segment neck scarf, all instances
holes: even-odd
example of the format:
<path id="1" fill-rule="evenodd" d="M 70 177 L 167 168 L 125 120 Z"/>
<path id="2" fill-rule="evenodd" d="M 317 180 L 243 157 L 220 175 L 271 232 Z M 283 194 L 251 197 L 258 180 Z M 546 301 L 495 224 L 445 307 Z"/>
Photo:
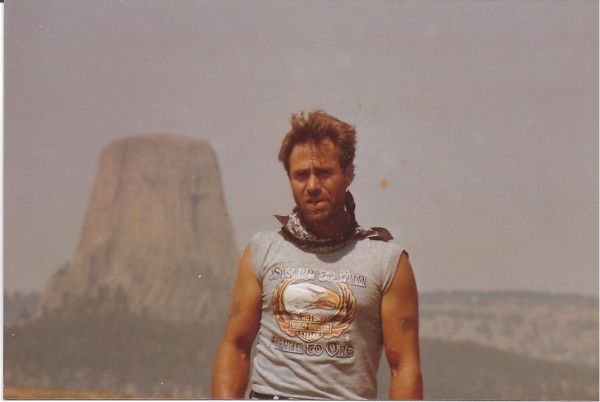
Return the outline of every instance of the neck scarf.
<path id="1" fill-rule="evenodd" d="M 332 238 L 322 238 L 311 232 L 303 221 L 300 209 L 296 206 L 290 215 L 286 216 L 275 215 L 279 222 L 283 225 L 281 229 L 286 238 L 303 250 L 316 253 L 327 253 L 339 250 L 355 240 L 367 238 L 374 240 L 388 241 L 394 238 L 387 229 L 380 227 L 374 227 L 367 229 L 361 227 L 356 221 L 354 212 L 355 208 L 354 198 L 349 191 L 346 194 L 346 210 L 350 219 L 346 229 L 343 234 L 338 237 Z"/>

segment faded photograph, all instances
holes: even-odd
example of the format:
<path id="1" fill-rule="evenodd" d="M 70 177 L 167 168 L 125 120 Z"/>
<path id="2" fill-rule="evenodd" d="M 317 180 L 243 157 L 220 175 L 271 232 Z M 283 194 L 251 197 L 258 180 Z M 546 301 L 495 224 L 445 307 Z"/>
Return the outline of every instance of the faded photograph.
<path id="1" fill-rule="evenodd" d="M 356 153 L 349 185 L 356 219 L 363 228 L 386 228 L 396 244 L 409 253 L 418 294 L 418 336 L 424 400 L 598 400 L 598 316 L 598 3 L 594 1 L 317 1 L 7 0 L 4 6 L 4 373 L 4 399 L 210 398 L 213 365 L 225 333 L 240 260 L 254 233 L 283 230 L 281 219 L 296 207 L 289 176 L 278 157 L 292 114 L 322 110 L 352 125 L 356 131 Z M 269 351 L 281 353 L 288 339 L 317 353 L 320 327 L 311 332 L 296 330 L 282 313 Z M 390 365 L 382 352 L 373 391 L 380 400 L 391 395 Z M 266 296 L 283 312 L 286 293 L 315 291 L 315 286 L 282 282 Z M 332 282 L 320 287 L 337 304 L 359 297 L 359 291 Z M 350 321 L 361 319 L 354 315 L 338 319 L 333 336 L 348 337 Z M 325 347 L 320 353 L 351 358 L 352 351 Z M 328 384 L 333 388 L 351 382 L 340 377 Z M 350 279 L 360 288 L 366 278 L 358 274 Z"/>

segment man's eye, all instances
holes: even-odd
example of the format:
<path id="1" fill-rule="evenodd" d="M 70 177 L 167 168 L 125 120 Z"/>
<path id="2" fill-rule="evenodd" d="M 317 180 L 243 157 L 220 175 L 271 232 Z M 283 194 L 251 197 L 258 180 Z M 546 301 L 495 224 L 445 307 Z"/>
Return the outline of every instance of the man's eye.
<path id="1" fill-rule="evenodd" d="M 294 176 L 297 180 L 301 180 L 306 179 L 308 175 L 304 172 L 299 172 L 301 173 L 296 173 Z"/>

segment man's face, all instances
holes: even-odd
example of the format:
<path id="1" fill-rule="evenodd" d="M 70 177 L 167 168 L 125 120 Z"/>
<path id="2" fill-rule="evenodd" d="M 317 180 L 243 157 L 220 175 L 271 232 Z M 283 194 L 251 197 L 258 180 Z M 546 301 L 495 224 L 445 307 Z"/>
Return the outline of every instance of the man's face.
<path id="1" fill-rule="evenodd" d="M 310 142 L 295 145 L 290 155 L 289 162 L 289 174 L 292 191 L 295 202 L 302 212 L 304 220 L 309 224 L 317 225 L 325 223 L 337 217 L 344 211 L 346 190 L 352 181 L 354 174 L 354 166 L 350 165 L 342 169 L 339 162 L 340 150 L 329 138 L 318 143 Z"/>

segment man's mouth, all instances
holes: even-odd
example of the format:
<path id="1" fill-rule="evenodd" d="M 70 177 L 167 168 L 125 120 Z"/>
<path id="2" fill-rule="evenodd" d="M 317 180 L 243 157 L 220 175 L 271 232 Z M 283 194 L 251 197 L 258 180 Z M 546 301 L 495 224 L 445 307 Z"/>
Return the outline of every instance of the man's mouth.
<path id="1" fill-rule="evenodd" d="M 326 204 L 326 201 L 324 200 L 308 200 L 306 203 L 307 206 L 311 209 L 319 210 L 325 208 Z"/>
<path id="2" fill-rule="evenodd" d="M 306 202 L 306 206 L 307 212 L 314 214 L 317 214 L 321 212 L 326 209 L 327 209 L 327 201 L 323 200 L 309 200 L 307 201 Z"/>

